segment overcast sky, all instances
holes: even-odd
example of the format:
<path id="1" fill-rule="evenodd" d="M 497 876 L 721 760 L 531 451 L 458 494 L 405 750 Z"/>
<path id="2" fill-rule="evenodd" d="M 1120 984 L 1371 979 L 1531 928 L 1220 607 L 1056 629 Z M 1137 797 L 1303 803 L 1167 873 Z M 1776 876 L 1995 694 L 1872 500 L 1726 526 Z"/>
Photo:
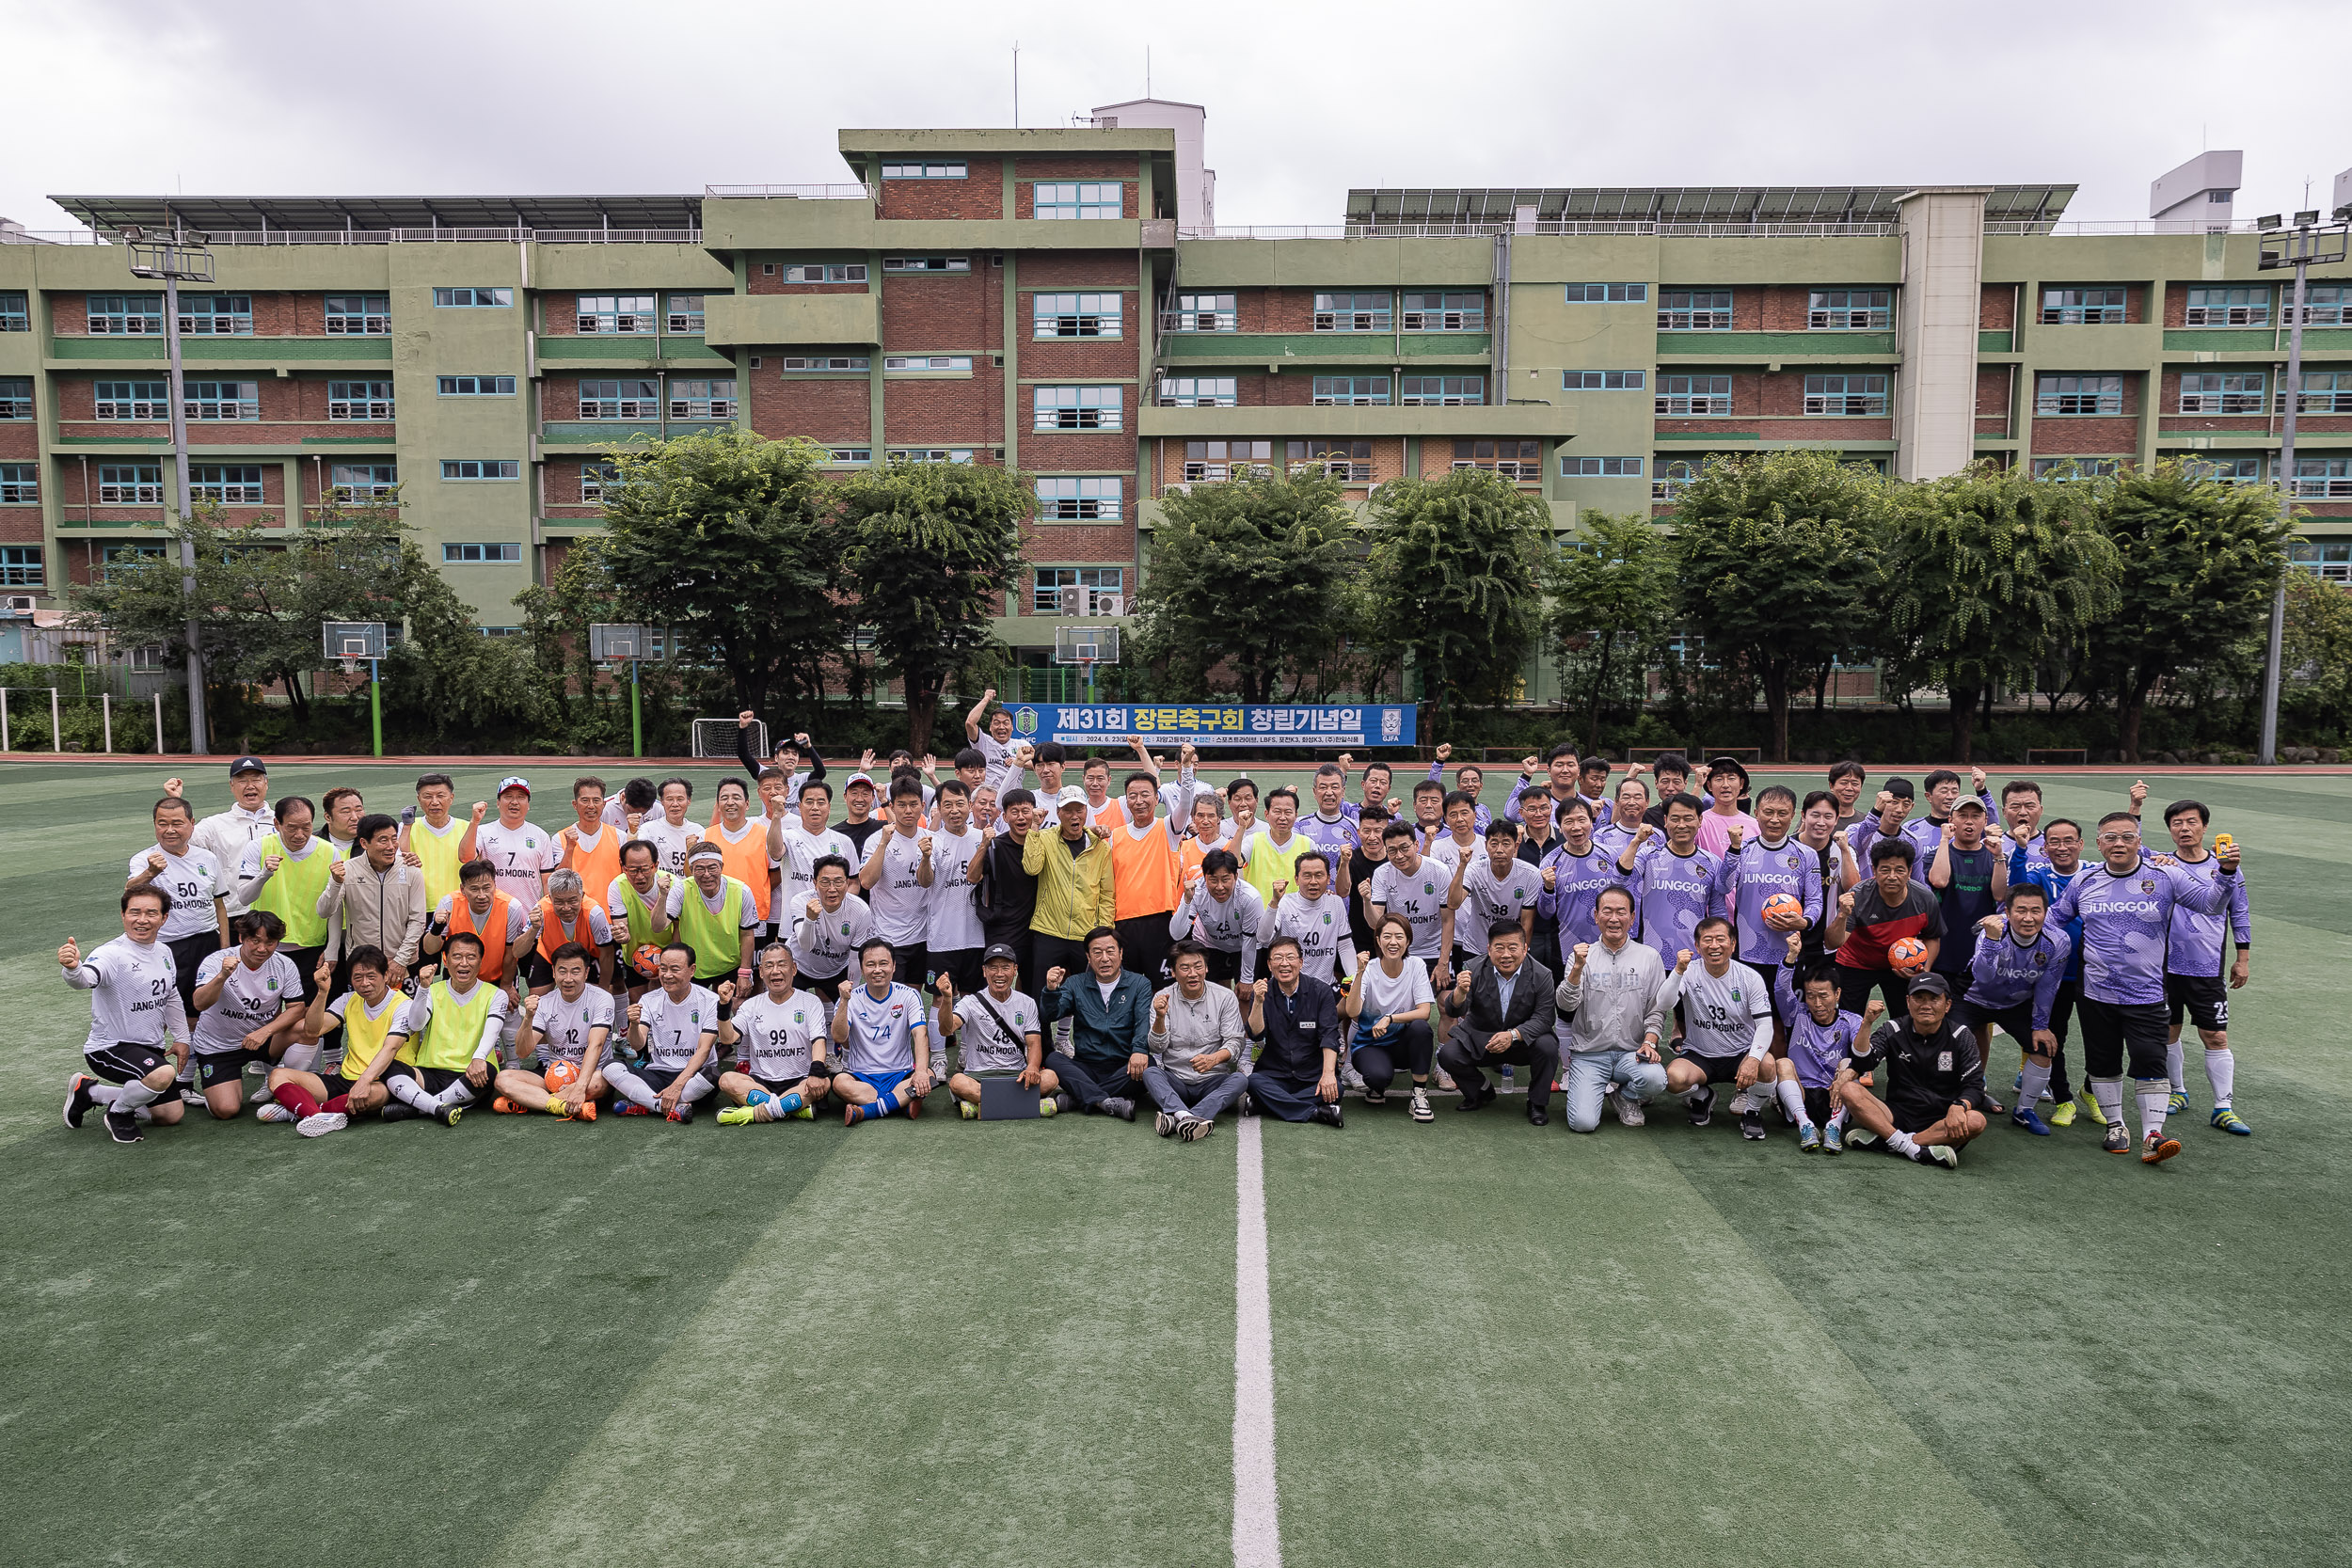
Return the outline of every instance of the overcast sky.
<path id="1" fill-rule="evenodd" d="M 1020 122 L 1036 128 L 1144 92 L 1148 45 L 1153 95 L 1204 103 L 1221 225 L 1336 223 L 1349 186 L 2079 182 L 2073 218 L 2144 219 L 2150 180 L 2208 146 L 2246 151 L 2238 218 L 2301 206 L 2307 175 L 2317 206 L 2352 158 L 2352 122 L 2322 80 L 2340 76 L 2352 23 L 2346 0 L 1908 3 L 1454 3 L 1187 0 L 1184 5 L 952 4 L 924 0 L 816 8 L 707 0 L 687 5 L 417 0 L 396 7 L 251 0 L 0 0 L 13 152 L 0 163 L 0 213 L 39 230 L 67 227 L 49 193 L 248 195 L 696 193 L 707 183 L 842 181 L 837 127 L 1000 127 L 1012 123 L 1012 45 L 1020 40 Z"/>

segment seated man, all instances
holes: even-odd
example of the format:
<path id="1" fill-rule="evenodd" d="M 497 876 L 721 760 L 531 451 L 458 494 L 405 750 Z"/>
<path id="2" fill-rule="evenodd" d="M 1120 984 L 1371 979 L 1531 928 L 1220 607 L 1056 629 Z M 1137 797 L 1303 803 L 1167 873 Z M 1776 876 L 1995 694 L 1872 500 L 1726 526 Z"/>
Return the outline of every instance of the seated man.
<path id="1" fill-rule="evenodd" d="M 304 1012 L 303 978 L 297 975 L 294 959 L 279 950 L 286 927 L 277 913 L 257 908 L 232 919 L 230 930 L 237 944 L 208 955 L 199 962 L 193 998 L 197 1010 L 192 1041 L 202 1088 L 212 1115 L 217 1119 L 234 1119 L 245 1102 L 243 1076 L 248 1067 L 259 1067 L 265 1076 L 294 1039 Z M 294 1119 L 273 1101 L 257 1110 L 258 1120 Z"/>
<path id="2" fill-rule="evenodd" d="M 301 1136 L 313 1137 L 346 1128 L 350 1117 L 380 1109 L 389 1099 L 380 1081 L 369 1081 L 362 1098 L 360 1079 L 380 1053 L 407 999 L 389 983 L 392 962 L 381 948 L 371 944 L 354 948 L 342 961 L 351 988 L 329 1001 L 327 976 L 322 976 L 302 1032 L 307 1038 L 322 1041 L 328 1032 L 341 1031 L 340 1065 L 330 1066 L 323 1058 L 312 1070 L 279 1065 L 271 1073 L 267 1084 L 274 1100 L 294 1118 Z M 331 974 L 337 960 L 323 955 L 318 967 Z"/>
<path id="3" fill-rule="evenodd" d="M 1010 944 L 997 943 L 986 947 L 979 965 L 986 990 L 957 996 L 950 974 L 937 976 L 940 1025 L 943 1036 L 955 1040 L 961 1049 L 960 1069 L 948 1078 L 947 1085 L 963 1119 L 977 1118 L 984 1079 L 1010 1079 L 1039 1093 L 1041 1117 L 1057 1113 L 1058 1078 L 1044 1065 L 1041 1012 L 1036 1001 L 1014 990 L 1020 962 Z M 943 797 L 954 800 L 943 784 Z"/>
<path id="4" fill-rule="evenodd" d="M 183 1114 L 180 1100 L 167 1097 L 189 1052 L 189 1025 L 180 1006 L 173 950 L 157 939 L 173 904 L 166 889 L 151 886 L 125 889 L 120 897 L 122 935 L 101 945 L 86 958 L 71 937 L 56 951 L 62 979 L 72 989 L 92 991 L 92 1019 L 84 1050 L 86 1070 L 72 1073 L 63 1116 L 68 1127 L 79 1128 L 92 1104 L 103 1107 L 104 1125 L 115 1143 L 143 1142 L 140 1122 L 175 1125 Z"/>
<path id="5" fill-rule="evenodd" d="M 1054 1051 L 1044 1062 L 1088 1115 L 1111 1115 L 1131 1122 L 1136 1112 L 1136 1099 L 1151 1059 L 1148 1041 L 1152 989 L 1145 977 L 1123 968 L 1123 951 L 1114 927 L 1100 925 L 1087 934 L 1084 948 L 1089 974 L 1073 979 L 1058 965 L 1047 970 L 1044 994 L 1040 998 L 1042 1020 L 1047 1025 L 1065 1016 L 1074 1019 L 1069 1051 Z"/>
<path id="6" fill-rule="evenodd" d="M 845 1127 L 882 1117 L 902 1108 L 910 1119 L 915 1118 L 932 1085 L 928 1030 L 922 996 L 912 988 L 895 981 L 896 963 L 892 944 L 878 934 L 867 939 L 857 954 L 862 984 L 844 992 L 831 1023 L 833 1039 L 842 1047 L 841 1069 L 831 1080 L 832 1094 L 843 1102 Z"/>
<path id="7" fill-rule="evenodd" d="M 1983 1062 L 1969 1029 L 1950 1022 L 1950 988 L 1942 976 L 1929 972 L 1909 981 L 1906 1020 L 1880 1023 L 1866 1052 L 1857 1052 L 1835 1081 L 1836 1099 L 1849 1109 L 1856 1128 L 1847 1140 L 1858 1148 L 1882 1141 L 1889 1150 L 1920 1164 L 1958 1169 L 1958 1149 L 1983 1132 L 1987 1119 L 1968 1102 L 1982 1090 Z M 1882 1060 L 1890 1068 L 1883 1101 L 1867 1087 L 1870 1075 Z"/>
<path id="8" fill-rule="evenodd" d="M 604 1065 L 603 1075 L 622 1103 L 618 1112 L 624 1116 L 661 1116 L 673 1123 L 691 1122 L 694 1103 L 715 1085 L 703 1070 L 711 1058 L 723 1008 L 732 998 L 732 981 L 723 982 L 716 992 L 694 983 L 695 951 L 688 943 L 674 941 L 662 950 L 657 971 L 658 985 L 627 1008 L 630 1043 L 640 1057 L 634 1069 L 616 1056 Z"/>
<path id="9" fill-rule="evenodd" d="M 1153 1060 L 1143 1074 L 1144 1087 L 1157 1107 L 1156 1132 L 1189 1142 L 1210 1135 L 1217 1115 L 1236 1105 L 1248 1084 L 1238 1069 L 1246 1039 L 1239 1005 L 1232 990 L 1209 984 L 1210 964 L 1207 950 L 1195 942 L 1180 941 L 1171 947 L 1168 960 L 1176 982 L 1153 997 L 1149 1046 Z"/>
<path id="10" fill-rule="evenodd" d="M 1690 952 L 1680 952 L 1676 973 L 1686 1032 L 1675 1058 L 1667 1067 L 1667 1091 L 1683 1097 L 1693 1127 L 1710 1122 L 1717 1083 L 1732 1083 L 1739 1088 L 1732 1107 L 1740 1117 L 1742 1137 L 1759 1141 L 1767 1136 L 1762 1112 L 1779 1075 L 1771 1068 L 1774 1021 L 1767 983 L 1754 970 L 1733 958 L 1738 938 L 1730 922 L 1718 914 L 1700 919 L 1694 929 L 1700 962 L 1692 966 Z"/>
<path id="11" fill-rule="evenodd" d="M 477 1091 L 491 1081 L 490 1062 L 507 1030 L 508 995 L 483 974 L 484 940 L 471 930 L 448 935 L 442 948 L 448 977 L 434 980 L 430 965 L 419 971 L 420 989 L 350 1092 L 355 1100 L 379 1081 L 392 1099 L 381 1111 L 381 1120 L 398 1120 L 420 1115 L 453 1128 Z"/>
<path id="12" fill-rule="evenodd" d="M 1786 938 L 1787 961 L 1775 967 L 1774 1002 L 1788 1032 L 1788 1056 L 1777 1061 L 1775 1091 L 1785 1111 L 1798 1127 L 1800 1152 L 1841 1153 L 1849 1110 L 1835 1102 L 1834 1088 L 1838 1070 L 1862 1049 L 1884 1009 L 1881 999 L 1871 996 L 1860 1016 L 1842 1010 L 1840 982 L 1825 954 L 1803 962 L 1803 933 L 1791 931 Z"/>
<path id="13" fill-rule="evenodd" d="M 611 1053 L 610 1037 L 615 1020 L 614 999 L 609 989 L 590 984 L 593 958 L 588 947 L 567 941 L 553 951 L 550 968 L 552 990 L 530 993 L 523 999 L 517 1050 L 525 1064 L 501 1070 L 491 1109 L 502 1113 L 543 1111 L 564 1119 L 596 1120 L 598 1101 L 611 1092 L 601 1069 Z M 570 1071 L 554 1075 L 561 1086 L 550 1086 L 548 1074 L 561 1064 Z M 550 883 L 575 874 L 558 871 Z"/>
<path id="14" fill-rule="evenodd" d="M 1555 1035 L 1565 1053 L 1566 1125 L 1576 1132 L 1597 1131 L 1605 1097 L 1613 1103 L 1621 1126 L 1644 1126 L 1643 1103 L 1665 1090 L 1666 1077 L 1658 1052 L 1674 1006 L 1675 988 L 1655 950 L 1629 938 L 1636 914 L 1631 892 L 1619 884 L 1603 887 L 1593 900 L 1591 917 L 1598 941 L 1572 944 L 1567 974 L 1555 992 Z"/>
<path id="15" fill-rule="evenodd" d="M 1337 1068 L 1343 1045 L 1334 989 L 1303 974 L 1303 951 L 1295 939 L 1278 935 L 1265 952 L 1269 979 L 1248 984 L 1250 1006 L 1245 1022 L 1252 1037 L 1264 1042 L 1248 1083 L 1243 1114 L 1258 1109 L 1288 1121 L 1312 1120 L 1337 1129 L 1344 1126 Z"/>
<path id="16" fill-rule="evenodd" d="M 796 988 L 797 967 L 789 947 L 773 942 L 757 955 L 757 974 L 764 989 L 749 1000 L 737 1006 L 719 1030 L 720 1043 L 737 1048 L 735 1069 L 719 1075 L 718 1091 L 732 1103 L 718 1114 L 720 1126 L 745 1125 L 789 1117 L 812 1121 L 816 1102 L 827 1093 L 832 1078 L 826 1060 L 829 1031 L 826 1005 L 819 997 Z"/>
<path id="17" fill-rule="evenodd" d="M 1526 935 L 1518 921 L 1494 924 L 1487 933 L 1487 953 L 1460 974 L 1448 996 L 1448 1009 L 1457 1020 L 1438 1058 L 1461 1091 L 1460 1110 L 1475 1110 L 1491 1098 L 1482 1068 L 1505 1064 L 1529 1067 L 1527 1117 L 1537 1128 L 1549 1124 L 1549 1100 L 1560 1068 L 1554 1031 L 1556 1006 L 1553 977 L 1544 966 L 1529 958 Z"/>

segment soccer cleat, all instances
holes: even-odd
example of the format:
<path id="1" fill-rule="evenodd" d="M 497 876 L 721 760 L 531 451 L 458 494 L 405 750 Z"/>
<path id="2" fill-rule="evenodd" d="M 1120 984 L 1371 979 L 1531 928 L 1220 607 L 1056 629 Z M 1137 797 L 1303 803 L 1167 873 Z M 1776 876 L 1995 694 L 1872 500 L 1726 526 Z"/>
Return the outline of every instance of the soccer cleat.
<path id="1" fill-rule="evenodd" d="M 802 1105 L 788 1114 L 790 1118 L 813 1121 L 815 1117 L 815 1110 L 813 1106 L 803 1101 Z"/>
<path id="2" fill-rule="evenodd" d="M 1041 1096 L 1039 1103 L 1039 1114 L 1041 1118 L 1051 1117 L 1059 1114 L 1062 1096 L 1057 1094 L 1050 1096 Z"/>
<path id="3" fill-rule="evenodd" d="M 1752 1104 L 1740 1116 L 1740 1130 L 1743 1139 L 1751 1141 L 1762 1141 L 1768 1136 L 1761 1111 Z"/>
<path id="4" fill-rule="evenodd" d="M 593 1100 L 583 1100 L 578 1111 L 570 1119 L 592 1123 L 596 1120 L 598 1114 L 597 1103 Z"/>
<path id="5" fill-rule="evenodd" d="M 343 1113 L 323 1111 L 301 1118 L 296 1122 L 296 1131 L 302 1137 L 310 1138 L 343 1130 L 348 1124 L 347 1116 Z"/>
<path id="6" fill-rule="evenodd" d="M 1259 1113 L 1252 1096 L 1246 1090 L 1238 1098 L 1237 1106 L 1238 1115 L 1245 1117 L 1253 1117 Z"/>
<path id="7" fill-rule="evenodd" d="M 1820 1149 L 1822 1141 L 1820 1132 L 1811 1121 L 1800 1121 L 1798 1129 L 1798 1146 L 1801 1152 L 1817 1152 Z"/>
<path id="8" fill-rule="evenodd" d="M 560 1119 L 571 1119 L 574 1112 L 561 1096 L 551 1096 L 546 1108 L 547 1113 Z"/>
<path id="9" fill-rule="evenodd" d="M 505 1096 L 501 1095 L 493 1098 L 490 1108 L 494 1113 L 520 1115 L 527 1113 L 527 1107 Z"/>
<path id="10" fill-rule="evenodd" d="M 1716 1095 L 1712 1085 L 1702 1085 L 1686 1101 L 1690 1123 L 1694 1127 L 1705 1127 L 1710 1123 Z"/>
<path id="11" fill-rule="evenodd" d="M 2131 1151 L 2132 1142 L 2129 1132 L 2121 1122 L 2106 1124 L 2103 1139 L 2103 1151 L 2111 1154 L 2123 1154 Z"/>
<path id="12" fill-rule="evenodd" d="M 619 1106 L 619 1114 L 624 1116 L 645 1117 L 655 1115 L 654 1111 L 632 1101 L 623 1101 Z"/>
<path id="13" fill-rule="evenodd" d="M 79 1129 L 83 1124 L 87 1111 L 95 1102 L 88 1091 L 89 1085 L 96 1081 L 88 1075 L 78 1071 L 70 1075 L 68 1095 L 63 1107 L 63 1120 L 69 1129 Z"/>
<path id="14" fill-rule="evenodd" d="M 1156 1134 L 1164 1138 L 1171 1135 L 1178 1130 L 1180 1123 L 1176 1117 L 1163 1110 L 1156 1114 L 1154 1121 L 1154 1130 Z"/>
<path id="15" fill-rule="evenodd" d="M 416 1118 L 420 1115 L 413 1107 L 399 1100 L 388 1100 L 378 1112 L 378 1119 L 385 1122 L 395 1122 Z"/>
<path id="16" fill-rule="evenodd" d="M 1839 1155 L 1845 1148 L 1843 1130 L 1839 1124 L 1832 1121 L 1821 1130 L 1821 1151 L 1827 1155 Z"/>
<path id="17" fill-rule="evenodd" d="M 977 1106 L 969 1101 L 959 1100 L 956 1102 L 960 1118 L 969 1120 L 978 1118 L 979 1112 Z"/>
<path id="18" fill-rule="evenodd" d="M 2250 1136 L 2252 1132 L 2250 1126 L 2230 1106 L 2220 1106 L 2213 1111 L 2209 1123 L 2213 1127 L 2233 1134 L 2243 1136 Z"/>
<path id="19" fill-rule="evenodd" d="M 665 1119 L 671 1122 L 681 1124 L 690 1124 L 694 1119 L 695 1112 L 692 1102 L 681 1099 L 666 1115 Z"/>
<path id="20" fill-rule="evenodd" d="M 2104 1113 L 2090 1088 L 2087 1085 L 2078 1093 L 2074 1102 L 2078 1107 L 2081 1114 L 2104 1124 Z"/>
<path id="21" fill-rule="evenodd" d="M 717 1116 L 718 1124 L 723 1126 L 749 1125 L 756 1120 L 755 1108 L 748 1106 L 731 1106 L 722 1109 Z"/>
<path id="22" fill-rule="evenodd" d="M 257 1121 L 266 1123 L 279 1123 L 292 1122 L 297 1119 L 294 1113 L 273 1100 L 262 1103 L 256 1108 L 254 1115 Z"/>
<path id="23" fill-rule="evenodd" d="M 2051 1136 L 2052 1130 L 2034 1110 L 2021 1105 L 2010 1113 L 2010 1120 L 2012 1125 L 2037 1136 Z"/>
<path id="24" fill-rule="evenodd" d="M 183 1083 L 180 1090 L 180 1100 L 183 1104 L 194 1108 L 203 1108 L 209 1103 L 201 1090 Z"/>
<path id="25" fill-rule="evenodd" d="M 1434 1111 L 1425 1086 L 1417 1085 L 1412 1088 L 1408 1107 L 1408 1117 L 1416 1122 L 1428 1123 L 1434 1121 Z"/>
<path id="26" fill-rule="evenodd" d="M 2151 1132 L 2141 1145 L 2140 1157 L 2145 1164 L 2154 1164 L 2169 1160 L 2181 1152 L 2182 1147 L 2177 1139 L 2163 1135 L 2160 1132 Z"/>
<path id="27" fill-rule="evenodd" d="M 2185 1114 L 2188 1107 L 2187 1098 L 2185 1092 L 2175 1089 L 2170 1094 L 2168 1101 L 2167 1112 L 2168 1117 L 2177 1117 Z"/>
<path id="28" fill-rule="evenodd" d="M 440 1106 L 430 1117 L 446 1127 L 454 1127 L 462 1117 L 464 1107 L 456 1105 Z"/>
<path id="29" fill-rule="evenodd" d="M 1958 1150 L 1947 1145 L 1920 1146 L 1915 1163 L 1935 1165 L 1947 1170 L 1957 1170 L 1960 1163 Z"/>
<path id="30" fill-rule="evenodd" d="M 105 1127 L 112 1140 L 118 1144 L 135 1144 L 143 1140 L 136 1118 L 130 1114 L 108 1110 L 103 1118 Z"/>
<path id="31" fill-rule="evenodd" d="M 2070 1099 L 2056 1103 L 2053 1109 L 2044 1119 L 2047 1125 L 2053 1128 L 2071 1127 L 2076 1118 L 2077 1111 L 2074 1101 Z"/>

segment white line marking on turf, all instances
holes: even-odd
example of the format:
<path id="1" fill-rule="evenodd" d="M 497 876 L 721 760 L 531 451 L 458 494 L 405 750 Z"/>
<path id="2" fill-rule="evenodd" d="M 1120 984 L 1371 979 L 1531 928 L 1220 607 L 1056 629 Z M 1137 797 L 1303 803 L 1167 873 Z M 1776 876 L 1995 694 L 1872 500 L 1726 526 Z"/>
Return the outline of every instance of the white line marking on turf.
<path id="1" fill-rule="evenodd" d="M 1238 1119 L 1235 1359 L 1235 1403 L 1232 1433 L 1233 1493 L 1232 1553 L 1235 1568 L 1279 1568 L 1281 1560 L 1275 1461 L 1275 1418 L 1264 1193 L 1260 1117 Z"/>

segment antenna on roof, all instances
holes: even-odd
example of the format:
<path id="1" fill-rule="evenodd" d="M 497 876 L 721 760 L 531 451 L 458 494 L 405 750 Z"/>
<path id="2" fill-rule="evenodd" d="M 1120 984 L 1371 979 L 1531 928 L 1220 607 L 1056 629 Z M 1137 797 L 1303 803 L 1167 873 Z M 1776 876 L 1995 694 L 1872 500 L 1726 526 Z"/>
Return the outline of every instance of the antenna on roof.
<path id="1" fill-rule="evenodd" d="M 1014 128 L 1018 129 L 1020 120 L 1019 108 L 1019 44 L 1017 39 L 1012 44 L 1012 87 Z"/>
<path id="2" fill-rule="evenodd" d="M 1147 42 L 1146 51 L 1146 96 L 1148 100 L 1152 95 L 1151 73 L 1151 47 Z"/>

